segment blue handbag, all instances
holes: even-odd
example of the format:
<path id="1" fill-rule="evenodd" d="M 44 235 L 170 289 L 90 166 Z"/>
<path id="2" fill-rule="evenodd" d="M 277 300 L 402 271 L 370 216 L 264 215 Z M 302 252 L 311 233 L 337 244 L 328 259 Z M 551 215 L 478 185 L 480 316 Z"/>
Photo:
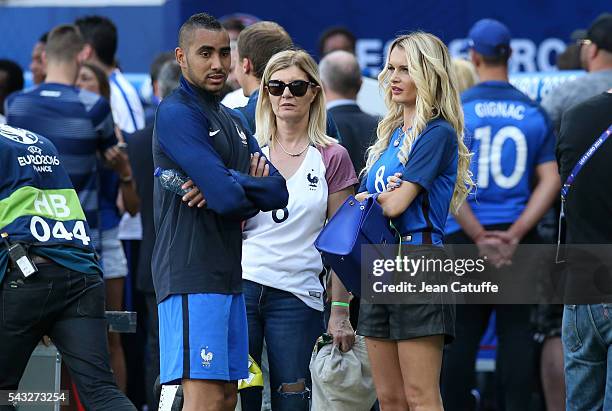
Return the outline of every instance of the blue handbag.
<path id="1" fill-rule="evenodd" d="M 320 233 L 315 242 L 315 247 L 321 252 L 324 263 L 330 265 L 349 292 L 357 296 L 361 295 L 361 280 L 362 246 L 376 244 L 397 244 L 398 240 L 391 226 L 388 218 L 383 215 L 383 210 L 376 200 L 378 193 L 361 202 L 357 201 L 354 196 L 350 196 L 337 211 Z"/>

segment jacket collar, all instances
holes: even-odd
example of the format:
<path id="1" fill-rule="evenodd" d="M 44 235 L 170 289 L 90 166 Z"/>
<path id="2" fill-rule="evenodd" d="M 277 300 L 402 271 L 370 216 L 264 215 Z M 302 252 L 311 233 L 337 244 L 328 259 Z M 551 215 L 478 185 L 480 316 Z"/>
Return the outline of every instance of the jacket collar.
<path id="1" fill-rule="evenodd" d="M 191 83 L 181 76 L 180 81 L 180 87 L 184 90 L 191 96 L 204 101 L 205 103 L 217 106 L 220 104 L 221 99 L 220 94 L 213 94 Z"/>

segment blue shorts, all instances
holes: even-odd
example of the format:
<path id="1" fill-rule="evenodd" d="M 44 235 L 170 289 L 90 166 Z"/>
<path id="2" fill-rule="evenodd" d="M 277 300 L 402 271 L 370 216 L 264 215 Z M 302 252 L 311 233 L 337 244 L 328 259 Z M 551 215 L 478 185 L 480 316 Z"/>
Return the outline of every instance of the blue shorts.
<path id="1" fill-rule="evenodd" d="M 248 377 L 248 328 L 244 298 L 242 294 L 193 294 L 171 295 L 158 305 L 160 356 L 160 382 L 163 384 L 180 382 L 181 379 L 196 379 L 234 381 Z"/>

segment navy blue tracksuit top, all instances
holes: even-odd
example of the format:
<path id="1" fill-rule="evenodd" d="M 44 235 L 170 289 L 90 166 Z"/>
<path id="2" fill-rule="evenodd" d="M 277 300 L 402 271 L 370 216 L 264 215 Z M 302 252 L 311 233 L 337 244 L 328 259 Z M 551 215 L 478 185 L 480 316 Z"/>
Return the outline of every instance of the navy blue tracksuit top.
<path id="1" fill-rule="evenodd" d="M 178 170 L 193 179 L 202 192 L 207 202 L 206 208 L 188 207 L 178 195 L 163 189 L 157 180 L 154 185 L 154 217 L 156 237 L 152 258 L 152 273 L 158 303 L 171 294 L 204 293 L 234 294 L 242 292 L 241 257 L 241 222 L 262 211 L 281 209 L 287 205 L 288 197 L 285 180 L 271 163 L 269 177 L 257 178 L 248 175 L 251 154 L 261 151 L 256 141 L 244 126 L 235 112 L 221 105 L 218 97 L 199 88 L 182 78 L 179 88 L 161 102 L 157 111 L 153 137 L 153 155 L 155 167 Z"/>

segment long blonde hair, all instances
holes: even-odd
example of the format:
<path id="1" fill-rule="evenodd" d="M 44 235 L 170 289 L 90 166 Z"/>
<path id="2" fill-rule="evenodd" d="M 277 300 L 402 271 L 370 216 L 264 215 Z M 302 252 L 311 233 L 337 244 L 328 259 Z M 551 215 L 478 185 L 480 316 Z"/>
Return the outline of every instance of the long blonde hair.
<path id="1" fill-rule="evenodd" d="M 452 64 L 455 74 L 457 81 L 457 88 L 459 93 L 461 93 L 469 88 L 473 87 L 478 81 L 478 76 L 475 68 L 472 62 L 464 59 L 458 58 L 452 58 Z"/>
<path id="2" fill-rule="evenodd" d="M 469 168 L 470 154 L 463 141 L 464 127 L 463 111 L 456 86 L 456 81 L 447 47 L 439 38 L 431 34 L 422 32 L 415 32 L 397 37 L 390 46 L 385 67 L 378 77 L 380 86 L 384 92 L 384 98 L 388 111 L 378 125 L 376 142 L 368 149 L 368 156 L 364 173 L 368 172 L 388 146 L 393 131 L 404 124 L 403 105 L 393 102 L 390 81 L 391 73 L 388 69 L 389 58 L 392 50 L 397 46 L 406 52 L 408 72 L 415 84 L 416 90 L 415 114 L 412 129 L 408 132 L 398 155 L 399 160 L 405 165 L 412 145 L 421 132 L 426 128 L 427 123 L 437 118 L 443 118 L 452 126 L 456 133 L 458 142 L 458 160 L 457 177 L 451 204 L 452 211 L 456 213 L 474 185 Z"/>
<path id="3" fill-rule="evenodd" d="M 266 86 L 271 77 L 276 72 L 294 66 L 300 69 L 307 74 L 309 80 L 317 85 L 317 93 L 310 107 L 307 132 L 311 143 L 316 146 L 324 147 L 336 142 L 336 140 L 326 135 L 326 109 L 325 98 L 320 79 L 316 62 L 309 54 L 302 50 L 286 50 L 276 54 L 270 59 L 265 68 L 259 90 L 259 96 L 256 108 L 256 138 L 261 146 L 274 142 L 277 132 L 276 117 L 272 109 L 270 98 Z"/>

